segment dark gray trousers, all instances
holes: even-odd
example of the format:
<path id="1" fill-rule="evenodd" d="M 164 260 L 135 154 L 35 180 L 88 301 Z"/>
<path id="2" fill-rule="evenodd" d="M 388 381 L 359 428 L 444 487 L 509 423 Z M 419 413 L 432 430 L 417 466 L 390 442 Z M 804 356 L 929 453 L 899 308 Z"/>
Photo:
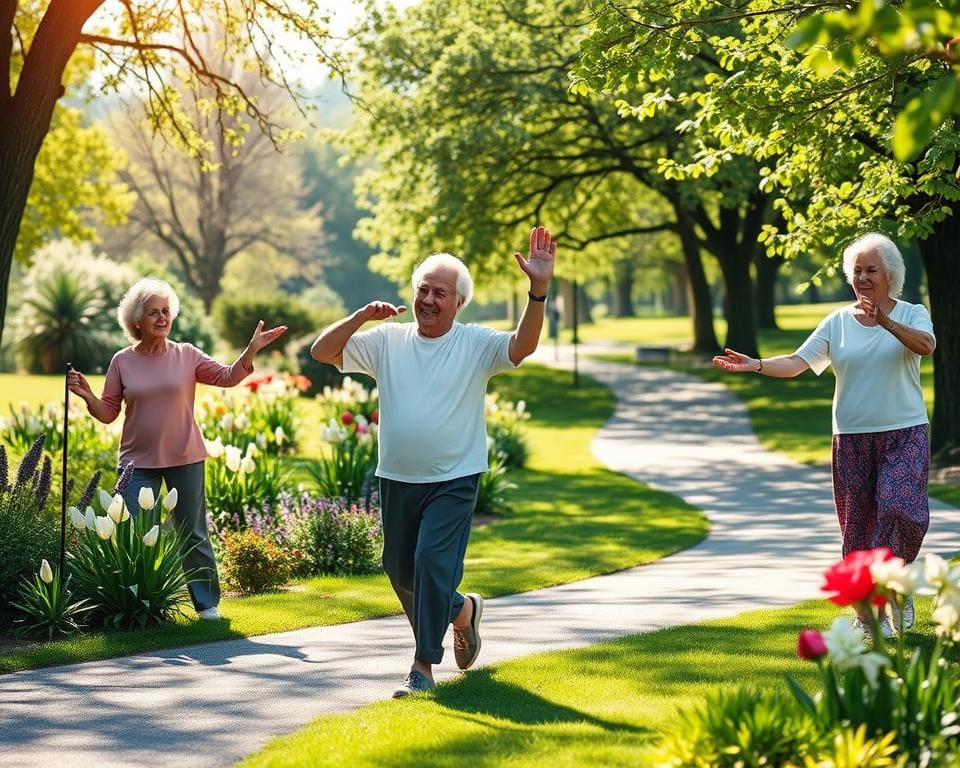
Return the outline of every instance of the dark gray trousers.
<path id="1" fill-rule="evenodd" d="M 195 608 L 198 612 L 218 605 L 220 600 L 220 588 L 215 557 L 209 537 L 206 518 L 204 461 L 196 463 L 174 467 L 150 469 L 135 468 L 129 485 L 124 494 L 124 500 L 131 514 L 135 516 L 140 512 L 138 496 L 141 487 L 150 487 L 157 499 L 162 480 L 168 489 L 176 488 L 178 492 L 178 502 L 172 513 L 175 525 L 182 533 L 187 554 L 184 561 L 184 569 L 188 572 L 194 569 L 201 569 L 187 584 Z"/>
<path id="2" fill-rule="evenodd" d="M 381 515 L 384 539 L 383 566 L 412 626 L 416 644 L 415 659 L 435 665 L 442 660 L 444 635 L 451 621 L 459 615 L 464 603 L 464 596 L 457 591 L 463 574 L 463 565 L 479 483 L 479 474 L 436 483 L 407 483 L 380 478 Z"/>

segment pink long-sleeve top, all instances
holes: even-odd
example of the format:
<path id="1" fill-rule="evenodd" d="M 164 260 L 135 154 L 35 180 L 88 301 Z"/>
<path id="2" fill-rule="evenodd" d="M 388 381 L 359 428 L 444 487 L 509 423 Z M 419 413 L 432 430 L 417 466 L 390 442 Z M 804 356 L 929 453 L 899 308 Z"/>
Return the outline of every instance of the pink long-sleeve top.
<path id="1" fill-rule="evenodd" d="M 164 468 L 195 463 L 205 459 L 207 454 L 201 433 L 194 416 L 194 401 L 197 382 L 226 388 L 238 384 L 254 369 L 245 368 L 240 358 L 230 366 L 219 363 L 191 344 L 167 342 L 168 349 L 162 356 L 150 357 L 139 354 L 130 347 L 117 352 L 109 365 L 101 398 L 110 411 L 110 422 L 120 414 L 121 403 L 126 403 L 119 453 L 121 465 L 131 461 L 139 468 Z"/>

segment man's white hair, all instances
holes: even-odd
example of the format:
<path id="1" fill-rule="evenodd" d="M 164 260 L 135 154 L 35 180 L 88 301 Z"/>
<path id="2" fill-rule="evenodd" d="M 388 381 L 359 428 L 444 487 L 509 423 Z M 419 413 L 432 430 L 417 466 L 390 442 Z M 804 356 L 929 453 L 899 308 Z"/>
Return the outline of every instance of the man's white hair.
<path id="1" fill-rule="evenodd" d="M 844 272 L 848 282 L 853 286 L 854 278 L 854 269 L 857 256 L 872 251 L 876 251 L 890 282 L 889 295 L 893 299 L 901 294 L 903 288 L 905 276 L 905 265 L 901 252 L 891 239 L 885 235 L 878 233 L 869 233 L 860 237 L 845 248 L 842 256 Z"/>
<path id="2" fill-rule="evenodd" d="M 473 282 L 468 268 L 460 259 L 448 253 L 433 253 L 417 265 L 412 274 L 411 283 L 415 297 L 420 282 L 424 276 L 440 269 L 446 269 L 454 271 L 456 275 L 455 287 L 457 294 L 463 301 L 461 309 L 466 307 L 472 299 L 473 291 Z"/>

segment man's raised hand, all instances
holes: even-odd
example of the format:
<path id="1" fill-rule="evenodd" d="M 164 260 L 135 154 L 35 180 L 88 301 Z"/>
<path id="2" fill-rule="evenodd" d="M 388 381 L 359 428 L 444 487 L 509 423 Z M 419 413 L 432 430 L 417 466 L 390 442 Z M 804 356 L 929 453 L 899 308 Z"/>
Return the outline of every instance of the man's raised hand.
<path id="1" fill-rule="evenodd" d="M 546 292 L 553 274 L 557 246 L 549 231 L 540 225 L 531 229 L 528 259 L 524 259 L 520 252 L 515 252 L 514 256 L 521 269 L 529 278 L 531 292 L 541 294 Z"/>

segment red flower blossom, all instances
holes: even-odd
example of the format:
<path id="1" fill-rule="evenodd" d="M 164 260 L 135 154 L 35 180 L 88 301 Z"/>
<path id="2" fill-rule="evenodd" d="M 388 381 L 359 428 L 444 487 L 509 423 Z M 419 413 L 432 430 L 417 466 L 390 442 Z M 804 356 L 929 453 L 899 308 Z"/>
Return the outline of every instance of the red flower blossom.
<path id="1" fill-rule="evenodd" d="M 372 412 L 369 419 L 373 423 L 379 423 L 379 410 L 375 408 Z"/>
<path id="2" fill-rule="evenodd" d="M 813 630 L 804 630 L 799 633 L 797 643 L 797 654 L 801 659 L 814 661 L 826 655 L 828 651 L 822 635 L 820 632 Z"/>
<path id="3" fill-rule="evenodd" d="M 354 416 L 350 411 L 346 411 L 341 414 L 340 419 L 341 423 L 346 426 L 351 424 L 354 420 Z"/>
<path id="4" fill-rule="evenodd" d="M 876 605 L 882 605 L 887 601 L 883 595 L 875 595 L 875 584 L 869 568 L 872 563 L 885 561 L 894 557 L 888 548 L 877 549 L 852 552 L 841 561 L 823 572 L 825 580 L 821 591 L 835 593 L 827 598 L 838 605 L 845 606 L 871 599 Z"/>
<path id="5" fill-rule="evenodd" d="M 246 385 L 249 390 L 254 393 L 258 390 L 261 381 L 255 380 L 249 380 Z"/>

